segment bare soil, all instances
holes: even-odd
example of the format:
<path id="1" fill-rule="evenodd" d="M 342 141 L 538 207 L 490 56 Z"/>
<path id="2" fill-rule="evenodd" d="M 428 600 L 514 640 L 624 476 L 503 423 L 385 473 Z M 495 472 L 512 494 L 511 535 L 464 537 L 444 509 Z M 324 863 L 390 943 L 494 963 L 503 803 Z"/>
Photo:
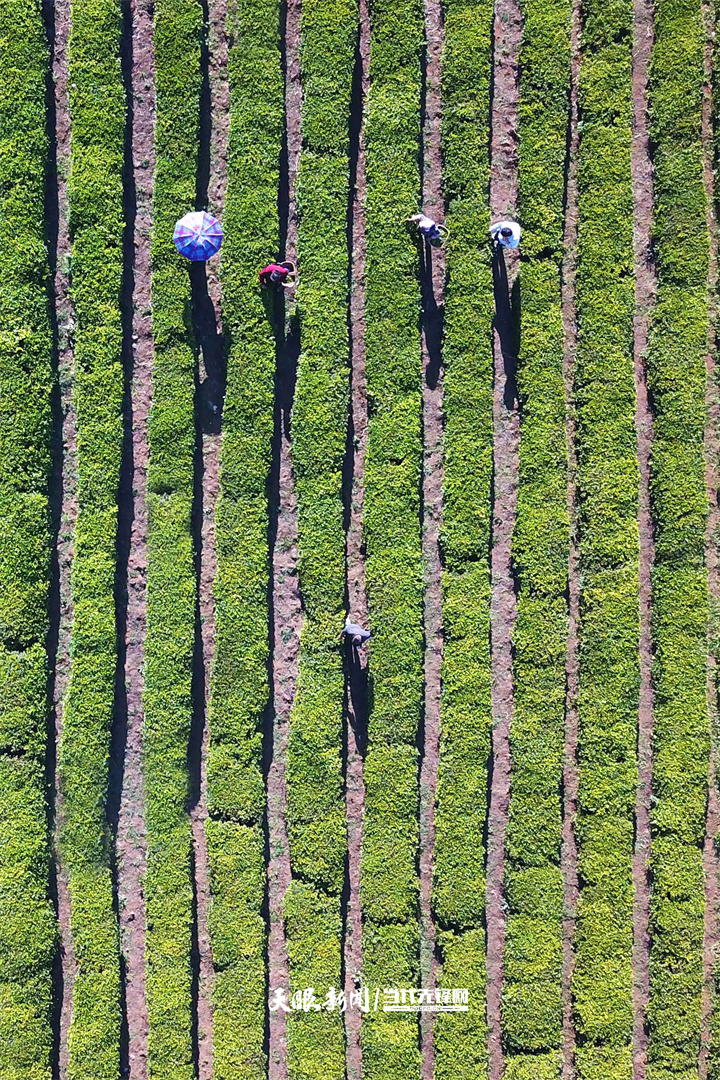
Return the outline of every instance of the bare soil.
<path id="1" fill-rule="evenodd" d="M 434 809 L 439 757 L 441 694 L 441 666 L 443 645 L 440 537 L 444 477 L 443 460 L 442 361 L 441 357 L 445 250 L 423 245 L 422 284 L 423 318 L 423 429 L 424 451 L 423 474 L 423 522 L 425 671 L 424 724 L 420 776 L 419 831 L 421 985 L 426 988 L 436 986 L 438 966 L 435 953 L 435 929 L 431 905 L 435 832 Z M 444 218 L 441 139 L 441 64 L 443 41 L 442 5 L 440 0 L 425 0 L 426 63 L 424 76 L 423 181 L 424 211 L 440 223 Z M 420 1018 L 421 1028 L 422 1080 L 434 1080 L 434 1012 L 422 1012 Z"/>
<path id="2" fill-rule="evenodd" d="M 646 1012 L 649 999 L 649 924 L 650 890 L 649 863 L 651 835 L 650 816 L 652 785 L 653 692 L 652 681 L 652 635 L 651 626 L 652 592 L 651 575 L 654 558 L 654 540 L 650 504 L 650 464 L 653 435 L 653 421 L 648 399 L 645 365 L 648 343 L 649 322 L 657 285 L 651 250 L 653 206 L 653 170 L 648 131 L 648 72 L 653 40 L 653 4 L 648 0 L 634 0 L 633 81 L 634 110 L 631 162 L 635 220 L 634 243 L 636 283 L 636 301 L 634 321 L 634 349 L 639 479 L 639 507 L 638 516 L 640 547 L 639 574 L 640 602 L 640 685 L 638 727 L 638 785 L 635 810 L 636 838 L 633 862 L 634 904 L 633 987 L 634 1011 L 633 1044 L 634 1080 L 644 1080 L 647 1068 L 647 1045 Z"/>
<path id="3" fill-rule="evenodd" d="M 289 988 L 289 966 L 283 918 L 283 901 L 291 880 L 290 864 L 285 812 L 287 803 L 285 772 L 289 717 L 294 699 L 297 681 L 299 644 L 302 615 L 298 581 L 297 508 L 291 469 L 289 441 L 284 435 L 281 441 L 279 469 L 280 505 L 277 520 L 276 542 L 272 555 L 274 633 L 273 666 L 273 754 L 267 778 L 267 813 L 270 851 L 268 865 L 270 926 L 268 947 L 270 988 Z M 285 1012 L 278 1010 L 269 1014 L 270 1053 L 269 1080 L 287 1080 L 287 1049 Z M 281 424 L 290 417 L 281 416 Z"/>
<path id="4" fill-rule="evenodd" d="M 193 275 L 194 327 L 200 351 L 196 403 L 196 418 L 200 473 L 196 480 L 196 513 L 200 514 L 198 548 L 198 598 L 200 617 L 200 679 L 195 692 L 201 692 L 201 701 L 196 700 L 196 724 L 192 782 L 195 796 L 190 808 L 193 839 L 193 872 L 196 922 L 197 960 L 196 1016 L 197 1030 L 198 1080 L 213 1080 L 213 1027 L 212 994 L 214 982 L 213 958 L 208 922 L 210 899 L 210 872 L 205 828 L 208 818 L 207 759 L 210 734 L 208 716 L 215 637 L 214 582 L 217 570 L 215 539 L 215 510 L 219 494 L 222 414 L 226 379 L 225 345 L 222 335 L 222 298 L 218 258 L 204 265 L 205 272 Z M 207 93 L 201 139 L 208 158 L 207 192 L 199 192 L 201 203 L 206 201 L 210 212 L 221 218 L 227 184 L 227 142 L 229 123 L 228 45 L 226 37 L 227 3 L 223 0 L 211 0 L 208 7 Z"/>
<path id="5" fill-rule="evenodd" d="M 365 578 L 365 561 L 363 541 L 364 469 L 368 432 L 364 339 L 365 329 L 365 266 L 366 262 L 365 217 L 366 178 L 365 171 L 364 111 L 369 84 L 370 25 L 367 0 L 359 0 L 359 29 L 355 95 L 353 103 L 353 119 L 356 126 L 351 143 L 351 178 L 354 182 L 350 212 L 351 270 L 350 315 L 352 475 L 350 489 L 350 507 L 346 546 L 349 619 L 367 627 L 369 618 Z M 345 787 L 348 857 L 348 876 L 343 948 L 346 999 L 348 1003 L 362 969 L 362 916 L 359 892 L 365 792 L 363 776 L 363 762 L 367 731 L 367 713 L 368 649 L 349 652 L 345 773 Z M 362 1079 L 361 1010 L 348 1008 L 345 1017 L 347 1079 Z"/>
<path id="6" fill-rule="evenodd" d="M 273 650 L 272 663 L 273 753 L 267 779 L 267 813 L 270 851 L 268 868 L 270 929 L 268 946 L 270 988 L 289 987 L 289 968 L 283 917 L 283 900 L 291 881 L 291 874 L 285 815 L 287 801 L 285 771 L 289 719 L 297 684 L 299 645 L 302 615 L 298 576 L 297 505 L 291 459 L 290 424 L 294 392 L 296 357 L 292 319 L 287 317 L 284 340 L 279 346 L 276 380 L 275 463 L 276 506 L 270 510 L 277 520 L 274 544 L 271 555 L 273 595 Z M 284 229 L 284 257 L 296 263 L 298 214 L 295 195 L 301 144 L 300 119 L 301 110 L 300 39 L 301 0 L 286 0 L 283 42 L 285 67 L 287 221 L 280 221 L 281 235 Z M 269 1080 L 287 1080 L 286 1014 L 278 1009 L 269 1018 Z M 290 315 L 291 300 L 285 300 Z"/>
<path id="7" fill-rule="evenodd" d="M 51 9 L 52 31 L 52 74 L 54 86 L 54 136 L 56 161 L 55 185 L 57 225 L 54 240 L 53 290 L 57 336 L 57 361 L 62 419 L 61 438 L 61 460 L 57 462 L 59 514 L 55 557 L 57 564 L 57 585 L 59 597 L 59 613 L 53 684 L 53 710 L 55 743 L 54 808 L 54 848 L 58 917 L 60 936 L 60 978 L 58 1010 L 59 1079 L 66 1080 L 68 1067 L 68 1035 L 72 1011 L 72 996 L 77 969 L 70 923 L 71 913 L 68 877 L 60 852 L 58 836 L 63 814 L 63 803 L 59 772 L 58 751 L 62 733 L 64 696 L 67 691 L 70 667 L 70 639 L 73 615 L 71 587 L 71 569 L 74 551 L 74 533 L 78 510 L 77 493 L 77 434 L 72 395 L 73 355 L 71 341 L 74 319 L 69 293 L 68 262 L 70 247 L 66 182 L 70 159 L 70 121 L 68 95 L 68 72 L 69 0 L 56 0 Z"/>
<path id="8" fill-rule="evenodd" d="M 123 544 L 123 521 L 129 522 L 129 542 L 126 553 L 126 606 L 124 614 L 124 683 L 119 704 L 120 718 L 117 752 L 124 752 L 116 834 L 117 882 L 121 943 L 124 960 L 124 994 L 127 1031 L 127 1057 L 123 1071 L 133 1080 L 147 1080 L 148 1019 L 145 986 L 145 913 L 143 886 L 147 858 L 142 745 L 144 715 L 142 700 L 146 623 L 148 418 L 151 405 L 153 353 L 150 283 L 150 244 L 154 163 L 154 64 L 152 6 L 147 0 L 130 0 L 131 20 L 129 110 L 131 122 L 132 178 L 129 196 L 128 228 L 132 230 L 132 250 L 126 266 L 126 290 L 131 287 L 132 319 L 130 351 L 130 407 L 127 422 L 132 432 L 126 466 L 131 481 L 121 493 L 120 522 L 120 548 Z"/>
<path id="9" fill-rule="evenodd" d="M 577 350 L 576 289 L 578 226 L 578 202 L 577 159 L 579 143 L 578 83 L 579 79 L 581 14 L 579 0 L 573 0 L 571 42 L 570 133 L 566 186 L 566 205 L 561 297 L 564 340 L 563 372 L 566 404 L 566 440 L 568 459 L 568 509 L 570 524 L 570 539 L 568 557 L 568 632 L 566 654 L 565 738 L 563 776 L 562 862 L 564 888 L 563 921 L 562 1006 L 563 1010 L 563 1080 L 575 1080 L 575 1031 L 572 1000 L 572 982 L 574 967 L 574 936 L 578 897 L 578 860 L 575 828 L 579 780 L 577 754 L 579 719 L 579 678 L 580 576 L 576 433 L 577 425 L 574 396 L 574 381 Z"/>
<path id="10" fill-rule="evenodd" d="M 705 560 L 708 577 L 710 616 L 707 695 L 712 738 L 709 777 L 709 791 L 703 859 L 705 874 L 705 916 L 703 962 L 704 980 L 701 1023 L 701 1046 L 699 1060 L 699 1080 L 707 1080 L 713 1009 L 717 1007 L 717 996 L 713 989 L 720 951 L 720 929 L 719 920 L 720 886 L 715 845 L 720 827 L 720 800 L 718 794 L 718 755 L 717 751 L 718 687 L 717 631 L 720 612 L 720 568 L 718 562 L 718 541 L 720 537 L 720 511 L 718 491 L 720 399 L 717 370 L 718 226 L 715 209 L 713 75 L 715 12 L 713 0 L 703 3 L 703 17 L 707 35 L 704 56 L 705 80 L 703 96 L 702 133 L 710 251 L 709 280 L 709 336 L 706 360 L 707 380 L 706 402 L 707 420 L 705 432 L 706 486 L 709 508 L 705 545 Z"/>
<path id="11" fill-rule="evenodd" d="M 501 248 L 493 261 L 496 313 L 494 322 L 493 473 L 493 503 L 491 573 L 491 643 L 493 731 L 492 740 L 492 778 L 488 818 L 486 918 L 487 930 L 487 1003 L 489 1080 L 500 1080 L 503 1070 L 501 1030 L 501 1004 L 505 931 L 506 925 L 503 889 L 505 838 L 509 804 L 511 770 L 509 736 L 513 708 L 512 637 L 516 614 L 516 601 L 511 560 L 511 543 L 515 521 L 518 484 L 519 416 L 516 381 L 518 313 L 514 305 L 513 287 L 519 267 L 518 252 Z M 490 206 L 493 219 L 516 215 L 518 147 L 518 57 L 522 23 L 518 0 L 495 0 L 491 138 Z"/>
<path id="12" fill-rule="evenodd" d="M 211 115 L 212 119 L 210 153 L 210 172 L 208 196 L 209 211 L 219 217 L 224 207 L 227 184 L 227 151 L 230 113 L 230 96 L 227 67 L 228 63 L 228 45 L 226 31 L 228 8 L 226 0 L 209 0 L 209 72 Z M 208 282 L 213 299 L 217 298 L 217 313 L 220 318 L 218 262 L 211 260 L 208 264 Z"/>

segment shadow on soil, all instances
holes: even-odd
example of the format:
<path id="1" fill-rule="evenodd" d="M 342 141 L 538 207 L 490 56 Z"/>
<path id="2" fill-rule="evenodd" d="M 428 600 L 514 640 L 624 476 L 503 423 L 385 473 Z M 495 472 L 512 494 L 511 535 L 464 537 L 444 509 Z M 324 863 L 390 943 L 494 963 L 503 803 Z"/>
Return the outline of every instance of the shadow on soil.
<path id="1" fill-rule="evenodd" d="M 281 289 L 262 295 L 267 317 L 275 339 L 276 365 L 274 385 L 273 431 L 270 473 L 268 479 L 268 548 L 271 560 L 267 591 L 269 620 L 269 699 L 263 722 L 263 770 L 266 780 L 273 755 L 273 738 L 275 690 L 275 638 L 274 619 L 275 613 L 272 556 L 276 544 L 281 502 L 280 479 L 281 442 L 290 438 L 291 414 L 296 382 L 300 340 L 297 320 L 293 317 L 289 320 L 287 337 L 284 332 L 285 322 L 285 306 Z"/>
<path id="2" fill-rule="evenodd" d="M 493 325 L 498 334 L 503 362 L 505 382 L 502 395 L 504 408 L 511 410 L 519 403 L 517 379 L 517 373 L 520 342 L 520 326 L 521 298 L 519 276 L 510 290 L 503 249 L 500 245 L 493 253 L 492 263 L 495 311 Z M 494 777 L 494 753 L 491 745 L 487 763 L 486 804 L 490 806 Z M 489 820 L 486 816 L 483 833 L 484 866 L 487 871 L 489 829 Z M 494 463 L 491 485 L 491 520 L 494 516 L 496 476 Z M 491 530 L 487 555 L 489 567 L 491 563 L 493 539 Z M 513 586 L 517 595 L 518 581 L 514 575 Z M 492 639 L 489 635 L 488 644 L 492 655 Z"/>
<path id="3" fill-rule="evenodd" d="M 134 512 L 133 476 L 134 472 L 132 390 L 134 362 L 132 342 L 133 303 L 135 280 L 135 258 L 134 237 L 137 212 L 137 196 L 134 176 L 132 139 L 134 114 L 132 87 L 133 53 L 133 30 L 130 0 L 123 0 L 123 15 L 121 49 L 122 73 L 127 102 L 125 134 L 123 187 L 124 193 L 123 278 L 121 301 L 122 335 L 122 357 L 124 373 L 123 416 L 123 443 L 118 498 L 115 586 L 117 657 L 108 783 L 107 819 L 112 838 L 111 854 L 114 906 L 118 915 L 118 869 L 115 852 L 124 772 L 128 725 L 128 703 L 126 685 L 126 634 L 128 611 L 128 593 L 127 580 Z M 129 1035 L 126 996 L 127 970 L 122 948 L 120 957 L 121 991 L 120 1075 L 124 1077 L 130 1074 Z"/>
<path id="4" fill-rule="evenodd" d="M 503 403 L 506 409 L 512 409 L 518 400 L 517 371 L 520 340 L 520 288 L 519 277 L 513 282 L 512 291 L 509 287 L 503 248 L 499 246 L 494 252 L 492 265 L 495 306 L 494 327 L 498 334 L 503 359 L 505 378 L 505 385 L 503 389 Z"/>
<path id="5" fill-rule="evenodd" d="M 275 341 L 275 362 L 273 428 L 270 471 L 267 482 L 269 575 L 267 585 L 267 600 L 269 643 L 268 666 L 269 694 L 263 720 L 262 766 L 266 788 L 273 758 L 276 685 L 279 674 L 276 664 L 276 649 L 273 554 L 276 544 L 281 504 L 280 467 L 282 439 L 290 439 L 291 414 L 295 391 L 300 343 L 299 317 L 287 313 L 285 289 L 268 289 L 261 294 L 267 322 Z M 277 203 L 279 230 L 277 258 L 285 260 L 290 209 L 290 183 L 287 120 L 286 115 L 279 159 L 279 177 Z M 281 0 L 278 27 L 282 69 L 287 84 L 287 0 Z M 269 866 L 271 853 L 269 818 L 266 810 L 263 823 L 265 865 Z M 269 1014 L 266 1009 L 263 1048 L 266 1059 L 270 1059 L 270 1035 Z M 270 905 L 269 884 L 267 877 L 263 905 L 263 919 L 268 927 L 270 922 Z M 269 945 L 266 941 L 265 952 L 266 971 L 270 968 Z M 268 258 L 275 253 L 268 251 Z"/>
<path id="6" fill-rule="evenodd" d="M 428 362 L 425 372 L 426 385 L 431 389 L 435 389 L 438 383 L 442 366 L 442 348 L 444 317 L 444 305 L 437 305 L 433 284 L 433 257 L 432 248 L 424 243 L 421 250 L 420 267 L 420 280 L 423 317 L 422 322 L 428 356 Z"/>
<path id="7" fill-rule="evenodd" d="M 367 749 L 368 725 L 371 691 L 366 649 L 356 649 L 348 639 L 343 639 L 344 694 L 342 744 L 341 756 L 342 762 L 343 790 L 347 791 L 348 764 L 351 742 L 353 738 L 356 752 L 364 760 Z M 349 136 L 349 184 L 346 229 L 348 249 L 348 297 L 352 295 L 353 267 L 355 256 L 355 211 L 358 195 L 357 188 L 364 105 L 363 84 L 363 64 L 359 32 L 355 47 L 350 107 Z M 357 445 L 353 409 L 349 410 L 345 453 L 342 472 L 343 529 L 346 536 L 350 526 Z M 351 893 L 349 851 L 346 849 L 341 900 L 341 963 L 340 986 L 344 988 L 346 975 L 346 944 L 349 931 L 349 910 Z M 353 312 L 348 305 L 348 333 L 349 353 L 351 358 L 357 353 L 359 342 L 355 341 L 356 328 L 353 319 Z M 347 577 L 345 588 L 345 610 L 351 611 Z M 350 378 L 352 383 L 353 371 L 351 359 Z"/>
<path id="8" fill-rule="evenodd" d="M 205 473 L 203 451 L 203 435 L 221 435 L 223 408 L 227 381 L 226 340 L 218 325 L 215 307 L 209 292 L 206 263 L 189 263 L 191 335 L 196 359 L 194 405 L 195 437 L 192 524 L 196 587 L 193 664 L 191 690 L 193 706 L 188 751 L 188 811 L 196 809 L 201 796 L 203 740 L 207 721 L 207 673 L 202 631 L 201 605 Z M 212 104 L 209 71 L 208 26 L 208 0 L 203 0 L 202 5 L 205 32 L 201 45 L 201 82 L 199 143 L 196 178 L 196 209 L 206 209 L 211 168 Z M 198 893 L 194 844 L 191 849 L 192 914 L 191 933 L 191 1038 L 194 1073 L 199 1074 L 200 1054 L 199 1007 L 201 962 L 198 925 Z"/>
<path id="9" fill-rule="evenodd" d="M 192 298 L 192 324 L 196 348 L 202 356 L 204 369 L 204 378 L 198 377 L 195 402 L 196 422 L 200 437 L 204 434 L 220 434 L 222 426 L 222 413 L 227 379 L 225 341 L 222 333 L 218 331 L 215 308 L 208 290 L 206 267 L 204 263 L 192 263 L 189 270 Z"/>
<path id="10" fill-rule="evenodd" d="M 270 472 L 267 485 L 269 574 L 267 586 L 267 599 L 269 642 L 268 665 L 269 694 L 263 720 L 262 766 L 266 788 L 274 751 L 274 731 L 277 669 L 275 659 L 276 647 L 273 554 L 276 544 L 281 504 L 280 473 L 281 442 L 290 438 L 291 413 L 295 390 L 300 343 L 299 322 L 294 314 L 286 321 L 284 289 L 263 293 L 263 301 L 267 319 L 275 340 L 276 365 L 274 387 L 273 431 Z M 266 811 L 264 819 L 264 864 L 269 867 L 271 854 L 269 819 Z M 270 925 L 270 905 L 269 888 L 266 880 L 263 908 L 263 917 L 266 925 Z M 270 1051 L 269 1015 L 266 1010 L 263 1050 L 268 1060 Z M 267 942 L 265 948 L 265 962 L 269 973 L 269 953 Z M 288 160 L 284 152 L 282 160 Z"/>

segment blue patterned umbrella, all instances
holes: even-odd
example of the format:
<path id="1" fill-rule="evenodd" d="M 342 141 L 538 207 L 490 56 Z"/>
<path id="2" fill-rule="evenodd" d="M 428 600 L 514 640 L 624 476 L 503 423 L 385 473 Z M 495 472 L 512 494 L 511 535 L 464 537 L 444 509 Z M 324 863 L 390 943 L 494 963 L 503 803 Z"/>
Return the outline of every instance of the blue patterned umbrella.
<path id="1" fill-rule="evenodd" d="M 173 240 L 179 253 L 192 261 L 204 261 L 208 259 L 218 251 L 222 243 L 223 233 L 220 223 L 216 218 L 204 211 L 188 213 L 176 222 L 173 236 Z"/>

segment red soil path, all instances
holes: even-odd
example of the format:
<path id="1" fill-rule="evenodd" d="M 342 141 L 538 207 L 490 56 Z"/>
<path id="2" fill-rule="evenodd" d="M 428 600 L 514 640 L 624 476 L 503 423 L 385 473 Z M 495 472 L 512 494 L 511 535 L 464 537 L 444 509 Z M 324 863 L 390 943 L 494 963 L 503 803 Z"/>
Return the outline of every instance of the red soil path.
<path id="1" fill-rule="evenodd" d="M 564 238 L 565 252 L 562 268 L 562 310 L 564 341 L 563 371 L 566 403 L 566 439 L 568 458 L 568 508 L 570 524 L 570 540 L 568 558 L 568 631 L 566 657 L 565 743 L 563 773 L 562 865 L 564 889 L 563 922 L 562 1004 L 563 1010 L 563 1080 L 575 1080 L 575 1033 L 572 1003 L 572 982 L 574 966 L 574 936 L 578 897 L 578 858 L 575 831 L 579 779 L 577 757 L 578 735 L 580 591 L 580 567 L 578 530 L 576 420 L 574 401 L 574 377 L 577 349 L 576 294 L 578 223 L 577 159 L 579 144 L 578 84 L 579 80 L 581 16 L 579 0 L 574 0 L 572 9 L 571 42 L 570 133 L 566 191 L 566 209 Z"/>
<path id="2" fill-rule="evenodd" d="M 346 546 L 349 617 L 364 627 L 368 625 L 368 608 L 362 526 L 364 501 L 364 470 L 368 433 L 364 338 L 365 280 L 366 247 L 365 236 L 365 199 L 366 191 L 364 125 L 364 111 L 369 84 L 370 25 L 367 0 L 359 0 L 359 49 L 361 92 L 361 107 L 354 188 L 351 207 L 352 221 L 350 316 L 351 398 L 352 431 L 354 436 L 349 521 Z M 360 872 L 365 793 L 362 748 L 365 736 L 366 704 L 363 688 L 367 682 L 368 649 L 357 650 L 359 671 L 351 672 L 348 699 L 347 749 L 345 787 L 347 831 L 349 891 L 343 947 L 346 998 L 348 1002 L 362 968 L 362 916 L 360 900 Z M 348 1008 L 345 1014 L 347 1080 L 362 1080 L 361 1010 Z"/>
<path id="3" fill-rule="evenodd" d="M 708 659 L 708 713 L 713 739 L 710 764 L 709 791 L 703 859 L 705 874 L 705 916 L 703 962 L 704 978 L 701 1024 L 701 1046 L 699 1060 L 699 1080 L 707 1080 L 713 1009 L 717 1009 L 717 997 L 713 992 L 713 976 L 717 968 L 720 939 L 719 914 L 720 892 L 715 844 L 720 828 L 720 803 L 718 789 L 716 736 L 718 716 L 717 679 L 717 656 L 713 647 L 714 625 L 720 610 L 720 573 L 717 544 L 720 527 L 720 509 L 718 503 L 718 468 L 720 460 L 720 444 L 718 438 L 720 415 L 716 363 L 717 338 L 718 226 L 715 210 L 713 83 L 714 35 L 714 4 L 708 0 L 703 5 L 703 16 L 707 34 L 704 57 L 705 77 L 702 118 L 702 135 L 704 151 L 704 173 L 707 198 L 707 216 L 710 244 L 709 286 L 710 308 L 708 352 L 706 357 L 707 381 L 707 422 L 705 431 L 706 485 L 709 507 L 705 546 L 710 601 L 711 635 Z"/>
<path id="4" fill-rule="evenodd" d="M 208 710 L 215 639 L 214 603 L 213 586 L 217 570 L 215 539 L 215 510 L 219 494 L 221 430 L 205 430 L 202 426 L 202 516 L 198 592 L 200 608 L 205 697 L 200 757 L 199 797 L 190 810 L 193 839 L 193 862 L 199 960 L 199 980 L 197 1004 L 198 1080 L 213 1080 L 213 1028 L 212 995 L 214 980 L 213 958 L 208 923 L 210 900 L 210 872 L 205 829 L 208 818 L 207 759 L 209 740 Z M 208 71 L 210 96 L 210 172 L 208 190 L 208 209 L 218 217 L 222 217 L 227 183 L 227 145 L 230 101 L 227 73 L 228 48 L 226 34 L 227 5 L 225 0 L 211 0 L 209 7 Z M 222 333 L 221 287 L 217 259 L 207 262 L 207 289 L 213 308 L 216 333 Z M 209 369 L 203 353 L 199 361 L 199 382 L 210 387 L 207 395 L 201 393 L 200 406 L 221 411 L 222 402 L 213 400 L 217 395 L 217 374 Z"/>
<path id="5" fill-rule="evenodd" d="M 118 818 L 116 844 L 120 931 L 126 971 L 125 995 L 128 1036 L 129 1077 L 133 1080 L 146 1080 L 148 1023 L 145 984 L 145 917 L 143 882 L 146 866 L 146 842 L 142 746 L 144 715 L 142 702 L 144 650 L 146 627 L 147 518 L 146 500 L 148 453 L 147 427 L 152 395 L 153 344 L 150 305 L 150 244 L 154 158 L 154 61 L 152 7 L 147 0 L 131 0 L 132 36 L 132 166 L 136 197 L 133 244 L 132 386 L 131 391 L 132 453 L 132 481 L 128 496 L 132 499 L 130 543 L 127 571 L 127 613 L 125 639 L 125 682 L 127 690 L 127 721 L 124 768 Z"/>
<path id="6" fill-rule="evenodd" d="M 283 900 L 291 881 L 291 873 L 285 814 L 287 800 L 285 772 L 289 717 L 297 684 L 299 643 L 302 615 L 298 577 L 297 506 L 292 469 L 290 437 L 290 403 L 288 394 L 281 392 L 277 438 L 279 443 L 279 501 L 275 544 L 271 554 L 274 622 L 273 681 L 274 699 L 273 754 L 267 780 L 267 807 L 270 854 L 268 869 L 270 927 L 268 948 L 270 988 L 289 988 L 289 968 L 283 917 Z M 301 144 L 300 122 L 301 102 L 300 61 L 299 57 L 301 0 L 287 0 L 285 30 L 288 213 L 287 228 L 284 257 L 296 263 L 298 217 L 295 195 Z M 287 1080 L 286 1013 L 278 1010 L 270 1013 L 269 1030 L 270 1055 L 268 1080 Z M 281 378 L 287 378 L 287 355 L 281 365 Z"/>
<path id="7" fill-rule="evenodd" d="M 647 1033 L 645 1019 L 649 997 L 650 823 L 652 776 L 653 704 L 651 613 L 652 594 L 651 575 L 654 558 L 654 543 L 650 504 L 650 463 L 653 435 L 652 417 L 649 405 L 645 368 L 650 316 L 656 290 L 656 275 L 651 254 L 651 239 L 653 208 L 653 175 L 648 132 L 648 72 L 653 40 L 653 6 L 651 0 L 634 0 L 633 83 L 634 110 L 631 161 L 635 221 L 634 242 L 636 285 L 634 328 L 634 350 L 639 479 L 639 504 L 640 680 L 638 727 L 638 783 L 635 814 L 636 839 L 633 863 L 634 901 L 633 988 L 634 1013 L 633 1044 L 634 1080 L 644 1080 L 647 1069 Z"/>
<path id="8" fill-rule="evenodd" d="M 268 867 L 270 928 L 269 935 L 269 986 L 289 988 L 289 967 L 283 920 L 283 903 L 291 878 L 285 811 L 287 800 L 285 773 L 289 717 L 295 694 L 297 678 L 300 627 L 302 619 L 297 570 L 298 557 L 296 516 L 297 507 L 292 478 L 288 439 L 282 438 L 279 481 L 281 497 L 275 546 L 272 556 L 274 625 L 274 702 L 273 755 L 267 778 L 267 809 L 270 851 Z M 270 1014 L 270 1051 L 269 1080 L 287 1080 L 287 1053 L 285 1012 L 278 1010 Z M 292 631 L 284 641 L 288 630 Z"/>
<path id="9" fill-rule="evenodd" d="M 424 448 L 423 477 L 423 529 L 422 542 L 425 573 L 424 606 L 425 659 L 424 744 L 420 775 L 419 827 L 420 839 L 419 865 L 420 875 L 420 949 L 421 983 L 423 987 L 436 986 L 435 931 L 431 903 L 435 833 L 434 808 L 438 768 L 440 731 L 442 637 L 442 606 L 440 540 L 444 475 L 443 448 L 442 382 L 440 357 L 445 259 L 443 249 L 431 249 L 425 244 L 423 286 L 423 426 Z M 441 122 L 441 61 L 443 42 L 442 6 L 440 0 L 425 0 L 425 27 L 426 41 L 423 194 L 424 211 L 441 222 L 444 217 L 442 182 Z M 421 1018 L 422 1080 L 434 1080 L 433 1012 L 423 1012 Z"/>
<path id="10" fill-rule="evenodd" d="M 54 46 L 51 60 L 54 89 L 57 202 L 58 218 L 53 288 L 58 334 L 58 372 L 60 387 L 62 418 L 62 456 L 59 492 L 60 512 L 56 550 L 60 607 L 53 690 L 54 735 L 56 748 L 60 746 L 63 718 L 63 700 L 67 689 L 70 666 L 69 650 L 73 613 L 70 576 L 74 549 L 74 533 L 77 516 L 77 460 L 76 427 L 72 396 L 73 354 L 69 339 L 73 325 L 73 313 L 69 295 L 67 261 L 70 251 L 66 181 L 70 157 L 70 122 L 68 98 L 68 70 L 69 0 L 56 0 L 52 9 L 54 20 Z M 59 1078 L 66 1080 L 68 1067 L 68 1035 L 72 1011 L 72 998 L 76 972 L 76 963 L 70 924 L 71 913 L 68 878 L 60 854 L 58 835 L 62 819 L 63 805 L 57 754 L 54 781 L 54 806 L 55 818 L 54 841 L 62 982 L 62 999 L 59 1005 Z"/>
<path id="11" fill-rule="evenodd" d="M 289 716 L 294 698 L 297 677 L 299 632 L 302 617 L 297 575 L 298 550 L 297 545 L 296 506 L 288 454 L 282 454 L 280 465 L 280 490 L 285 494 L 278 518 L 276 545 L 273 555 L 274 629 L 275 638 L 274 667 L 275 694 L 274 698 L 275 718 L 273 740 L 273 756 L 267 779 L 268 819 L 270 854 L 268 867 L 270 922 L 269 945 L 269 975 L 271 988 L 289 987 L 289 968 L 283 920 L 283 900 L 291 881 L 291 875 L 285 813 L 287 798 L 285 772 Z M 285 1080 L 287 1073 L 286 1015 L 279 1010 L 270 1014 L 270 1080 Z M 289 628 L 292 632 L 286 642 L 282 636 Z"/>
<path id="12" fill-rule="evenodd" d="M 487 1003 L 489 1080 L 500 1080 L 503 1069 L 501 1030 L 501 1002 L 506 918 L 503 893 L 504 853 L 510 790 L 510 757 L 509 734 L 513 708 L 512 635 L 516 614 L 511 562 L 511 543 L 515 522 L 518 482 L 519 416 L 515 383 L 517 357 L 513 355 L 514 330 L 510 299 L 519 261 L 517 252 L 503 249 L 494 261 L 496 276 L 496 313 L 493 343 L 494 358 L 493 445 L 494 495 L 491 567 L 491 643 L 493 732 L 492 741 L 492 780 L 488 821 L 486 922 L 487 926 Z M 517 0 L 495 0 L 493 86 L 491 131 L 490 209 L 494 219 L 515 215 L 517 203 L 518 56 L 521 31 L 521 14 Z"/>

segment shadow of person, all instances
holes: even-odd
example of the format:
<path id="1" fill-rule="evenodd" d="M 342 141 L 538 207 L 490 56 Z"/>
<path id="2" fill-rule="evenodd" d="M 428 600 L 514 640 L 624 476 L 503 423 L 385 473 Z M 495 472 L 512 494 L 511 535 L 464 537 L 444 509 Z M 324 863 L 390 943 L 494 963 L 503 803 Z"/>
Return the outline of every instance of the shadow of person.
<path id="1" fill-rule="evenodd" d="M 495 307 L 494 327 L 498 335 L 503 361 L 505 377 L 505 385 L 503 389 L 503 403 L 506 409 L 512 409 L 518 400 L 517 375 L 518 357 L 520 341 L 520 302 L 519 279 L 516 279 L 511 292 L 509 287 L 503 247 L 499 244 L 494 251 L 492 263 Z"/>
<path id="2" fill-rule="evenodd" d="M 217 434 L 221 431 L 222 415 L 226 384 L 226 368 L 225 345 L 222 333 L 218 331 L 215 309 L 208 290 L 206 264 L 202 262 L 192 262 L 189 268 L 192 305 L 192 322 L 196 345 L 202 353 L 206 376 L 199 385 L 198 400 L 198 411 L 202 433 L 207 434 Z"/>
<path id="3" fill-rule="evenodd" d="M 285 440 L 291 440 L 291 416 L 297 377 L 297 370 L 300 351 L 300 316 L 298 308 L 293 306 L 295 298 L 293 293 L 280 286 L 272 283 L 265 287 L 259 287 L 262 305 L 275 342 L 275 367 L 274 382 L 276 423 Z"/>
<path id="4" fill-rule="evenodd" d="M 365 757 L 368 735 L 368 711 L 369 707 L 367 654 L 363 655 L 362 649 L 354 646 L 350 638 L 345 635 L 343 648 L 345 660 L 346 677 L 350 700 L 352 707 L 350 725 L 355 741 L 356 748 L 361 757 Z"/>
<path id="5" fill-rule="evenodd" d="M 428 362 L 425 374 L 426 382 L 430 389 L 435 389 L 439 378 L 442 362 L 443 307 L 437 305 L 433 284 L 433 264 L 432 247 L 420 239 L 420 275 L 423 321 L 428 357 Z"/>

